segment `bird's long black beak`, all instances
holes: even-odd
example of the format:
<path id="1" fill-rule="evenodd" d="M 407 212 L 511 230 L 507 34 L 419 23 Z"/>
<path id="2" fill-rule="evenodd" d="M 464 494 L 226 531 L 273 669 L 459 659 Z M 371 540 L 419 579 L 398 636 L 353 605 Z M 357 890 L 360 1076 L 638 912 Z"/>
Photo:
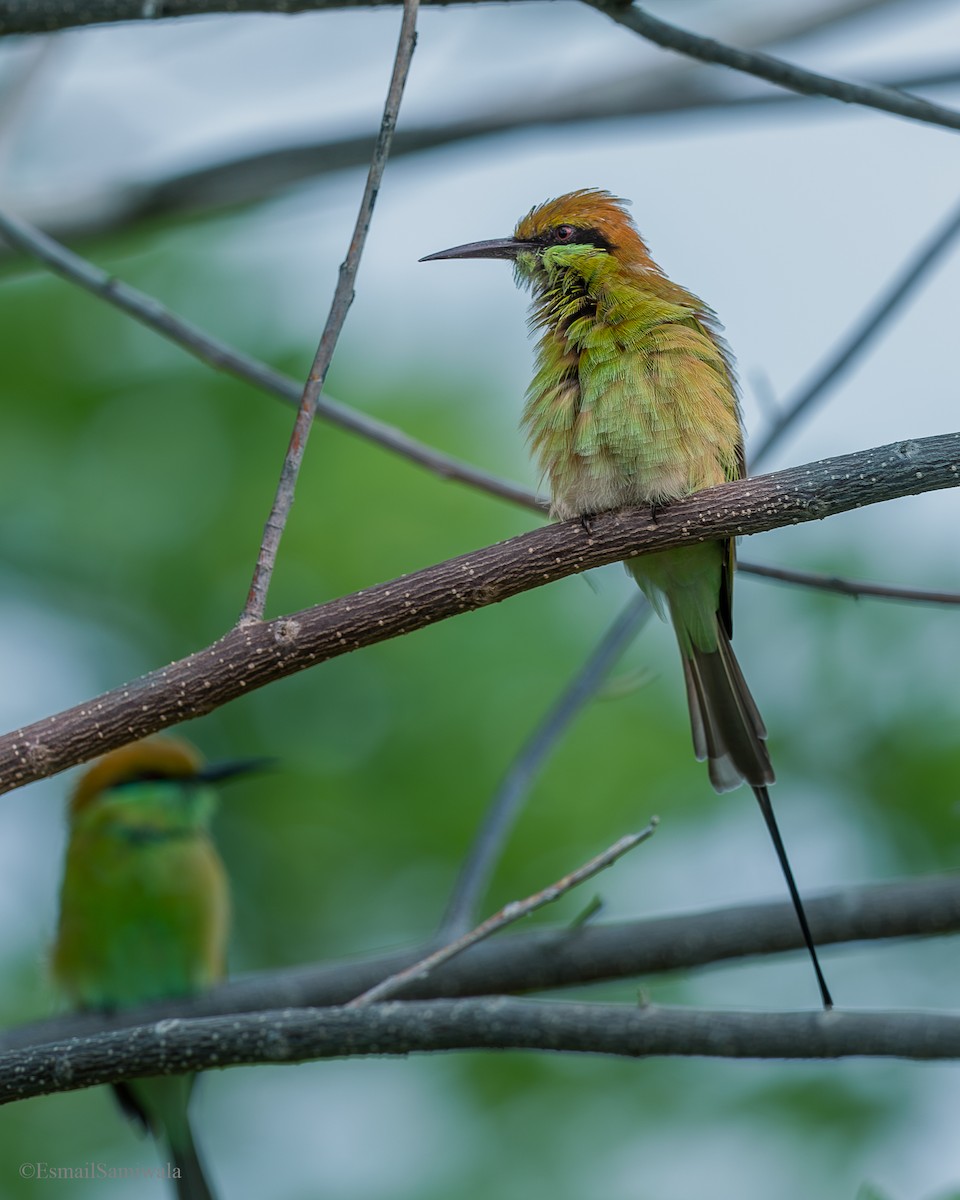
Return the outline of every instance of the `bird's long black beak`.
<path id="1" fill-rule="evenodd" d="M 270 757 L 261 757 L 252 759 L 234 760 L 218 763 L 207 764 L 191 777 L 192 782 L 205 783 L 220 783 L 260 771 L 268 770 L 277 766 L 278 760 Z"/>
<path id="2" fill-rule="evenodd" d="M 425 256 L 419 262 L 460 258 L 495 258 L 515 260 L 518 254 L 526 250 L 534 250 L 539 248 L 536 244 L 520 241 L 514 238 L 503 238 L 475 242 L 461 245 Z"/>

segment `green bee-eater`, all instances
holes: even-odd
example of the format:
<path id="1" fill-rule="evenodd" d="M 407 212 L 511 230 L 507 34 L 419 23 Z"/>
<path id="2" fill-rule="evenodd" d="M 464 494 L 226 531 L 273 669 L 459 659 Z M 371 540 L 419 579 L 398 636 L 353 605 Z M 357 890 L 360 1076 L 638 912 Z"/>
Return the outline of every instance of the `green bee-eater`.
<path id="1" fill-rule="evenodd" d="M 216 802 L 215 783 L 260 765 L 247 762 L 206 767 L 196 750 L 183 740 L 156 738 L 130 744 L 103 757 L 82 776 L 70 800 L 68 845 L 60 901 L 59 927 L 52 962 L 56 979 L 77 1009 L 110 1011 L 200 992 L 223 978 L 229 915 L 229 888 L 221 860 L 208 832 Z M 178 1196 L 188 1200 L 207 1200 L 211 1197 L 191 1131 L 187 1110 L 194 1077 L 172 1075 L 127 1081 L 114 1087 L 122 1108 L 168 1147 Z"/>
<path id="2" fill-rule="evenodd" d="M 521 422 L 551 490 L 553 514 L 562 520 L 627 506 L 650 506 L 653 511 L 704 488 L 745 476 L 742 428 L 732 360 L 712 311 L 691 293 L 669 280 L 655 263 L 620 200 L 605 191 L 584 188 L 533 208 L 518 224 L 512 237 L 467 244 L 429 255 L 426 259 L 503 258 L 513 262 L 518 283 L 532 290 L 532 326 L 540 331 L 535 372 Z M 755 792 L 772 838 L 813 964 L 825 1008 L 832 1004 L 766 789 L 775 779 L 765 743 L 766 730 L 730 645 L 734 544 L 730 539 L 638 557 L 625 564 L 661 615 L 669 614 L 680 646 L 696 757 L 708 759 L 712 785 L 721 793 L 747 782 Z"/>

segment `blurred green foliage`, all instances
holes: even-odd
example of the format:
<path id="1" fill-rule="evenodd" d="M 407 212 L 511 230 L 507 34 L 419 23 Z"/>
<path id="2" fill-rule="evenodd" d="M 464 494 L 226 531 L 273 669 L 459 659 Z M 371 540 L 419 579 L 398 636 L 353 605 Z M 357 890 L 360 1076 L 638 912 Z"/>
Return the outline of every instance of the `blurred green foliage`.
<path id="1" fill-rule="evenodd" d="M 885 1144 L 923 1145 L 917 1068 L 892 1064 L 797 1065 L 577 1060 L 528 1055 L 465 1055 L 452 1059 L 226 1074 L 207 1080 L 197 1125 L 225 1194 L 277 1196 L 570 1200 L 765 1196 L 763 1180 L 781 1178 L 776 1200 L 840 1200 L 883 1171 Z M 232 969 L 262 969 L 397 945 L 430 932 L 487 801 L 509 762 L 628 594 L 619 570 L 598 573 L 593 591 L 576 579 L 333 662 L 246 697 L 187 730 L 209 755 L 266 753 L 282 760 L 274 776 L 237 784 L 225 800 L 216 831 L 236 889 Z M 203 368 L 104 306 L 50 278 L 9 269 L 1 281 L 0 579 L 8 599 L 71 629 L 76 661 L 52 670 L 41 646 L 24 645 L 62 707 L 206 644 L 231 624 L 241 606 L 292 418 L 279 403 Z M 799 878 L 837 884 L 955 866 L 957 855 L 958 697 L 921 670 L 872 707 L 867 681 L 881 658 L 892 673 L 930 648 L 923 631 L 948 616 L 809 594 L 742 581 L 745 623 L 782 780 L 778 797 Z M 691 756 L 673 649 L 665 630 L 650 627 L 619 670 L 645 673 L 641 686 L 595 702 L 556 751 L 506 849 L 486 908 L 545 885 L 657 811 L 666 819 L 657 838 L 593 885 L 616 916 L 775 894 L 779 886 L 760 823 L 744 795 L 717 801 Z M 531 515 L 430 475 L 343 432 L 315 429 L 270 599 L 272 614 L 307 606 L 532 527 Z M 66 1185 L 19 1180 L 18 1163 L 152 1162 L 101 1091 L 32 1101 L 0 1111 L 0 1196 L 43 1197 Z M 350 362 L 337 363 L 330 391 L 428 440 L 507 474 L 515 470 L 517 448 L 498 446 L 483 403 L 451 405 L 424 352 L 421 377 L 385 395 L 357 395 Z M 826 966 L 842 1003 L 949 1002 L 956 949 L 937 948 L 919 962 L 884 949 L 827 955 Z M 813 1004 L 805 961 L 644 983 L 659 998 L 703 1004 Z M 192 262 L 155 245 L 149 253 L 132 244 L 110 267 L 189 311 Z M 3 1010 L 9 1023 L 55 1007 L 42 972 L 42 945 L 5 952 Z M 300 1159 L 273 1161 L 271 1129 L 324 1127 L 339 1106 L 358 1148 L 338 1167 L 300 1138 Z M 825 528 L 822 568 L 882 572 L 882 556 L 846 545 L 842 530 Z M 311 348 L 277 346 L 269 338 L 245 348 L 301 375 Z M 22 680 L 6 677 L 4 703 L 17 722 L 37 718 Z M 231 335 L 231 295 L 207 280 L 205 300 L 221 334 Z M 48 844 L 34 846 L 52 924 L 58 866 Z M 445 1140 L 400 1170 L 401 1146 L 440 1127 Z M 375 1094 L 401 1095 L 419 1089 L 378 1125 L 365 1117 Z M 588 897 L 570 897 L 542 920 L 572 920 Z M 120 1184 L 73 1184 L 76 1196 L 121 1196 Z M 230 1150 L 239 1140 L 272 1166 L 269 1177 Z M 369 1180 L 363 1160 L 381 1153 L 390 1182 Z M 584 991 L 631 1001 L 636 981 Z M 818 846 L 835 848 L 817 867 Z"/>

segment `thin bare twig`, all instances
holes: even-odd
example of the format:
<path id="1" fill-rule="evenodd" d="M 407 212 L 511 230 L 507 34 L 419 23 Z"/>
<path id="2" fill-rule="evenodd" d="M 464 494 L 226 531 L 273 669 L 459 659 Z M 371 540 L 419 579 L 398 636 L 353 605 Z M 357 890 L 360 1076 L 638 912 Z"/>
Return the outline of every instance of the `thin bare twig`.
<path id="1" fill-rule="evenodd" d="M 763 52 L 746 50 L 694 33 L 655 17 L 639 6 L 625 4 L 620 0 L 583 0 L 587 4 L 657 45 L 697 60 L 725 67 L 763 79 L 779 87 L 805 95 L 820 96 L 873 109 L 951 130 L 960 130 L 960 112 L 904 92 L 885 87 L 854 83 L 810 71 Z"/>
<path id="2" fill-rule="evenodd" d="M 643 830 L 623 837 L 603 852 L 549 886 L 519 901 L 510 902 L 475 928 L 461 935 L 408 967 L 389 976 L 351 1000 L 346 1007 L 354 1008 L 382 1002 L 402 991 L 407 984 L 422 981 L 435 969 L 497 932 L 550 904 L 607 868 L 636 846 L 652 837 L 660 820 L 654 816 Z"/>
<path id="3" fill-rule="evenodd" d="M 841 343 L 815 371 L 810 379 L 783 407 L 782 411 L 769 427 L 755 454 L 757 461 L 766 458 L 794 424 L 841 376 L 911 296 L 927 274 L 945 254 L 960 232 L 960 205 L 958 205 L 928 238 L 914 251 L 895 277 L 858 321 Z"/>
<path id="4" fill-rule="evenodd" d="M 393 70 L 380 128 L 354 230 L 345 260 L 341 265 L 333 300 L 306 385 L 281 473 L 273 506 L 265 527 L 257 563 L 240 622 L 256 621 L 262 619 L 279 545 L 293 501 L 296 483 L 316 408 L 342 327 L 354 296 L 354 285 L 397 120 L 403 92 L 416 43 L 416 20 L 420 0 L 404 0 L 403 16 Z"/>
<path id="5" fill-rule="evenodd" d="M 896 601 L 947 606 L 960 606 L 960 593 L 926 590 L 856 581 L 841 577 L 758 564 L 740 562 L 739 569 L 753 576 L 840 594 L 854 598 L 869 597 Z"/>
<path id="6" fill-rule="evenodd" d="M 567 728 L 590 699 L 650 614 L 651 609 L 644 596 L 638 592 L 624 608 L 568 686 L 550 709 L 511 764 L 503 781 L 491 801 L 459 873 L 437 935 L 441 939 L 456 937 L 469 928 L 506 840 L 536 776 Z"/>

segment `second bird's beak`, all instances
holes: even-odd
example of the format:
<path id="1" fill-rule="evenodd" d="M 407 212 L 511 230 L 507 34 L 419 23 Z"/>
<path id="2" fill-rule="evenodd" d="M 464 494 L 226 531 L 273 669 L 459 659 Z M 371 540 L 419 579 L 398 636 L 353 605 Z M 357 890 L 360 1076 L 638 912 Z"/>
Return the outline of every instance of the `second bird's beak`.
<path id="1" fill-rule="evenodd" d="M 470 243 L 461 245 L 425 256 L 419 262 L 460 258 L 495 258 L 515 260 L 519 253 L 540 249 L 535 243 L 524 242 L 513 238 L 501 238 Z"/>
<path id="2" fill-rule="evenodd" d="M 267 757 L 239 760 L 235 760 L 205 765 L 196 774 L 191 777 L 191 781 L 202 783 L 219 783 L 256 772 L 271 769 L 277 765 L 278 759 Z"/>

